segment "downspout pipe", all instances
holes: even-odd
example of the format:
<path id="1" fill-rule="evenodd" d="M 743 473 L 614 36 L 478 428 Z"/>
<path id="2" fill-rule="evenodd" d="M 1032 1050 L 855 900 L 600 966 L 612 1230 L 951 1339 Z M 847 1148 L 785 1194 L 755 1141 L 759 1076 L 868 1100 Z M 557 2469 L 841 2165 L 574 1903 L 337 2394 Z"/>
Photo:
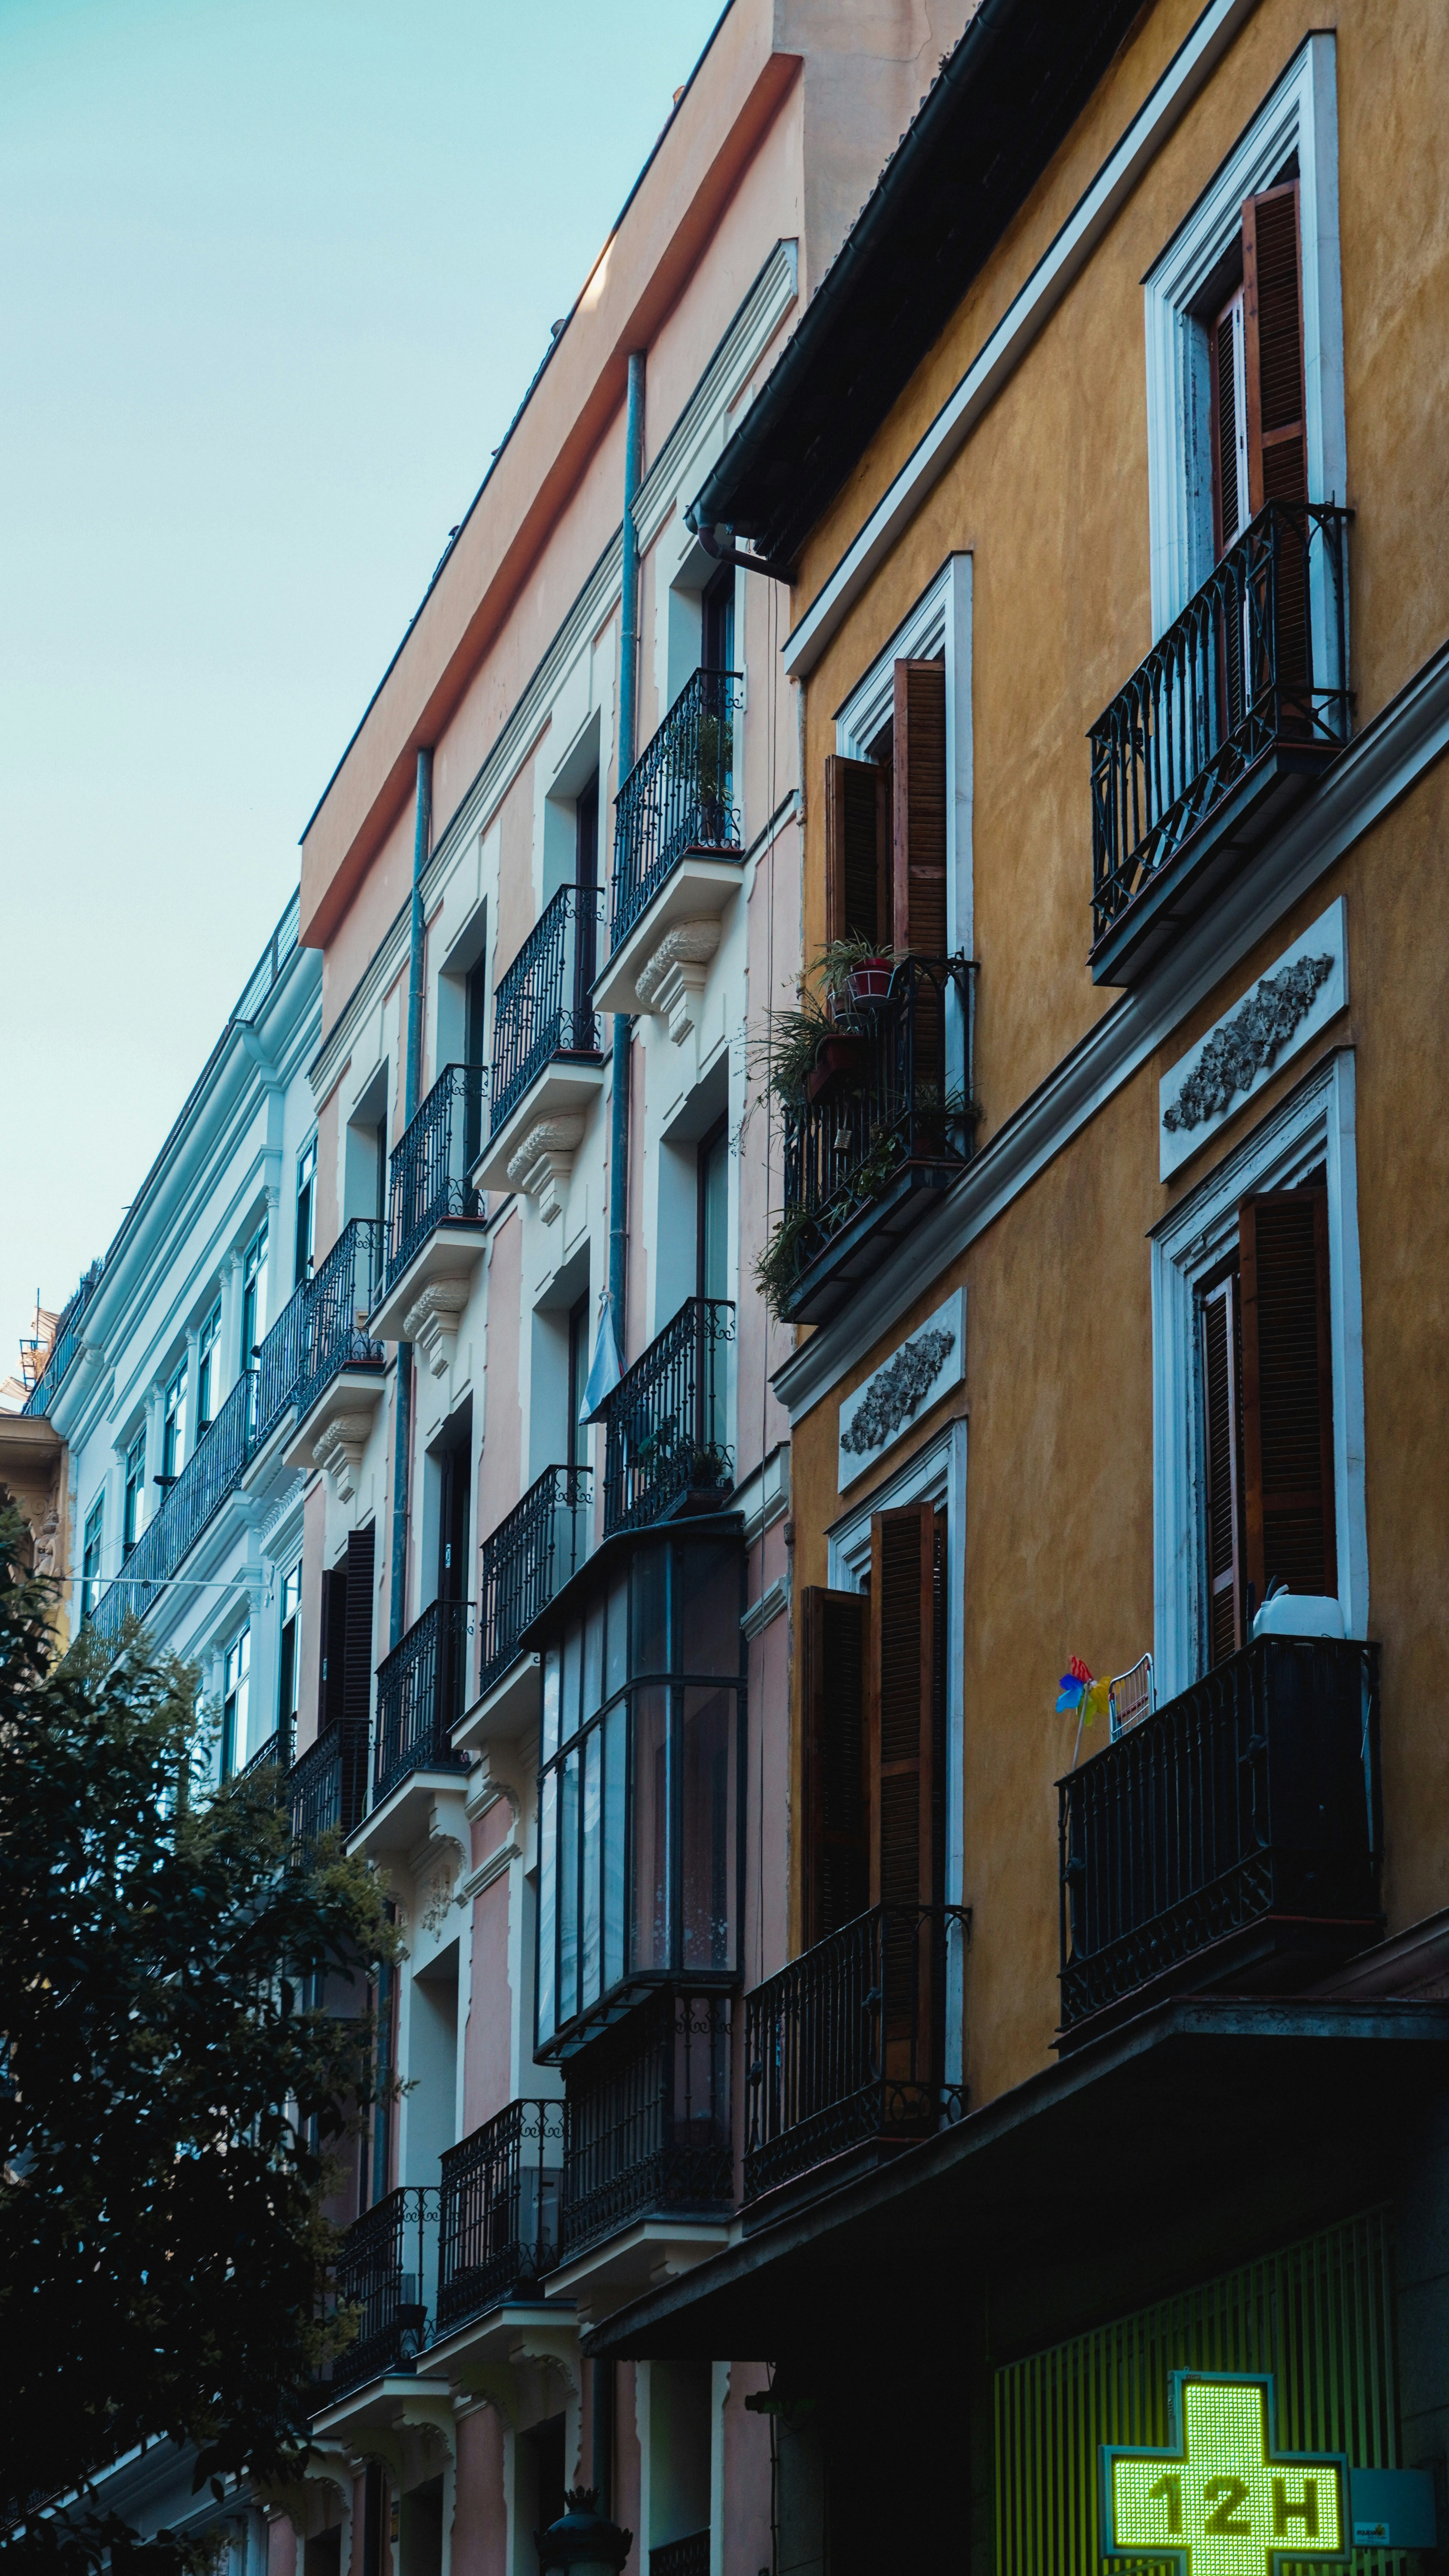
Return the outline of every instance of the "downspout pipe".
<path id="1" fill-rule="evenodd" d="M 410 927 L 406 1042 L 404 1074 L 404 1128 L 411 1124 L 419 1105 L 422 1064 L 424 985 L 424 924 L 422 881 L 431 849 L 432 751 L 430 747 L 418 750 L 415 798 L 415 831 Z M 402 1340 L 397 1349 L 392 1547 L 389 1589 L 389 1647 L 395 1649 L 404 1631 L 411 1437 L 412 1345 Z"/>
<path id="2" fill-rule="evenodd" d="M 620 787 L 634 765 L 637 746 L 637 701 L 639 642 L 639 553 L 634 511 L 641 476 L 645 387 L 645 352 L 629 353 L 622 539 L 621 600 L 621 643 L 617 770 Z M 608 1293 L 610 1315 L 621 1366 L 624 1358 L 627 1260 L 630 1052 L 633 1022 L 629 1014 L 615 1013 L 613 1022 Z"/>

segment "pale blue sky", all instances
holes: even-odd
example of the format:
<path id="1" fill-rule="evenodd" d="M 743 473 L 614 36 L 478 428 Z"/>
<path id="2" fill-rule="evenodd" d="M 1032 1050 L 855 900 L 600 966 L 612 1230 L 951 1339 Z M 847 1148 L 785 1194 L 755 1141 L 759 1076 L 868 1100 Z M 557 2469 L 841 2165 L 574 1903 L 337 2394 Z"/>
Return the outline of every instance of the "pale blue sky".
<path id="1" fill-rule="evenodd" d="M 548 343 L 549 322 L 566 312 L 720 11 L 715 0 L 139 0 L 0 0 L 0 492 L 0 1100 L 0 1378 L 14 1369 L 36 1292 L 55 1307 L 109 1240 L 296 880 L 298 836 Z"/>

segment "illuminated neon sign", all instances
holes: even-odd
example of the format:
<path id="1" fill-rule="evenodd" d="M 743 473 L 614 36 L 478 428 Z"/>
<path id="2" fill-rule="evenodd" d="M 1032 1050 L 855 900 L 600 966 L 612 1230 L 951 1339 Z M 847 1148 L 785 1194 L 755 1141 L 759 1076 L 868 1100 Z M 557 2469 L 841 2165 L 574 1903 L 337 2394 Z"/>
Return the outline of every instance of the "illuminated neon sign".
<path id="1" fill-rule="evenodd" d="M 1164 2452 L 1101 2446 L 1103 2556 L 1179 2560 L 1184 2576 L 1274 2576 L 1275 2559 L 1328 2564 L 1347 2562 L 1352 2552 L 1348 2465 L 1344 2456 L 1285 2453 L 1277 2448 L 1272 2378 L 1224 2376 L 1183 2371 L 1170 2377 L 1171 2448 Z"/>

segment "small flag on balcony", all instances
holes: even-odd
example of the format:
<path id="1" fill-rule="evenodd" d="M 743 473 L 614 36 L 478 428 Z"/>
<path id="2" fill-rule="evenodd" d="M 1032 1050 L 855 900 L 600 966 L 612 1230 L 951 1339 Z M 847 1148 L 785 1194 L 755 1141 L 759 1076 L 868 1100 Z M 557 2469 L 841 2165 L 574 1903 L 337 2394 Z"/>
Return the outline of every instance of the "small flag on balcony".
<path id="1" fill-rule="evenodd" d="M 586 1424 L 600 1418 L 606 1400 L 621 1380 L 623 1373 L 614 1325 L 611 1301 L 606 1287 L 601 1296 L 601 1309 L 594 1350 L 579 1415 L 580 1423 Z"/>

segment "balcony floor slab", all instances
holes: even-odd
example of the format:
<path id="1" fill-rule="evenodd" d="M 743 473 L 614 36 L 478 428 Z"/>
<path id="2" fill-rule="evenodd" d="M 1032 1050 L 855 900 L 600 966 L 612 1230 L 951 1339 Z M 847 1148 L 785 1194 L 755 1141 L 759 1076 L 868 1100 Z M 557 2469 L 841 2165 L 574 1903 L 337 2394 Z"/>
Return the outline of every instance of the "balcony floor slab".
<path id="1" fill-rule="evenodd" d="M 604 1078 L 603 1060 L 590 1056 L 554 1056 L 547 1061 L 488 1142 L 468 1178 L 476 1190 L 504 1191 L 514 1186 L 508 1175 L 508 1165 L 533 1127 L 558 1118 L 586 1116 L 602 1093 Z"/>
<path id="2" fill-rule="evenodd" d="M 450 2404 L 450 2386 L 445 2378 L 405 2371 L 390 2370 L 361 2384 L 312 2417 L 313 2436 L 349 2444 L 353 2436 L 371 2429 L 389 2427 L 400 2419 L 403 2408 L 431 2403 Z"/>
<path id="3" fill-rule="evenodd" d="M 595 983 L 592 998 L 596 1011 L 637 1013 L 645 1007 L 637 991 L 639 975 L 668 930 L 687 920 L 717 917 L 742 885 L 743 852 L 735 858 L 691 849 L 684 852 L 663 881 L 652 900 L 607 961 Z"/>
<path id="4" fill-rule="evenodd" d="M 385 1392 L 385 1376 L 381 1366 L 342 1368 L 330 1379 L 303 1416 L 292 1423 L 281 1452 L 285 1466 L 309 1472 L 321 1463 L 318 1452 L 332 1449 L 330 1435 L 348 1421 L 366 1422 L 362 1441 L 346 1443 L 360 1450 L 371 1427 L 371 1419 Z"/>
<path id="5" fill-rule="evenodd" d="M 521 1650 L 490 1688 L 466 1710 L 451 1734 L 453 1748 L 459 1754 L 480 1749 L 492 1741 L 515 1741 L 528 1734 L 538 1723 L 541 1705 L 541 1654 Z"/>
<path id="6" fill-rule="evenodd" d="M 961 1162 L 935 1163 L 916 1162 L 906 1165 L 883 1191 L 833 1238 L 806 1268 L 782 1311 L 790 1323 L 826 1324 L 841 1312 L 860 1288 L 881 1269 L 900 1240 L 925 1218 L 941 1193 L 955 1185 L 969 1165 Z"/>
<path id="7" fill-rule="evenodd" d="M 496 2364 L 509 2361 L 522 2344 L 535 2343 L 539 2335 L 560 2336 L 568 2332 L 572 2322 L 570 2302 L 560 2299 L 547 2302 L 505 2298 L 474 2318 L 439 2335 L 423 2357 L 430 2374 L 447 2374 L 454 2383 L 467 2387 L 469 2366 L 481 2362 Z"/>
<path id="8" fill-rule="evenodd" d="M 449 1843 L 460 1847 L 465 1865 L 470 1855 L 470 1836 L 465 1807 L 466 1773 L 421 1766 L 405 1778 L 362 1820 L 347 1841 L 349 1853 L 364 1853 L 372 1859 L 404 1859 L 443 1850 Z"/>
<path id="9" fill-rule="evenodd" d="M 689 2220 L 662 2215 L 633 2222 L 565 2261 L 543 2286 L 550 2308 L 557 2302 L 573 2301 L 583 2326 L 625 2302 L 676 2279 L 729 2246 L 736 2231 L 728 2220 Z"/>
<path id="10" fill-rule="evenodd" d="M 405 1316 L 427 1288 L 444 1283 L 469 1284 L 485 1250 L 484 1220 L 465 1222 L 449 1220 L 436 1227 L 382 1295 L 369 1323 L 369 1331 L 378 1339 L 395 1343 L 402 1338 Z"/>

